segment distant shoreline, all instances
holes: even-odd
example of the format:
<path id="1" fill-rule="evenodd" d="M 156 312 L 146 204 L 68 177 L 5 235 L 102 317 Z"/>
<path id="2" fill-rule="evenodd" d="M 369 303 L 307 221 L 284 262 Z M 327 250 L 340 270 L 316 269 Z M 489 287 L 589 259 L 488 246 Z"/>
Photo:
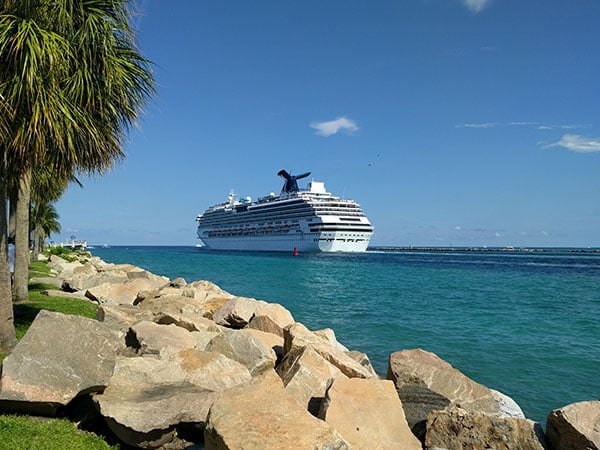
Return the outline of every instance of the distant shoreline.
<path id="1" fill-rule="evenodd" d="M 368 251 L 394 251 L 417 252 L 496 252 L 519 253 L 600 253 L 600 248 L 571 248 L 549 247 L 416 247 L 374 246 L 368 248 Z"/>

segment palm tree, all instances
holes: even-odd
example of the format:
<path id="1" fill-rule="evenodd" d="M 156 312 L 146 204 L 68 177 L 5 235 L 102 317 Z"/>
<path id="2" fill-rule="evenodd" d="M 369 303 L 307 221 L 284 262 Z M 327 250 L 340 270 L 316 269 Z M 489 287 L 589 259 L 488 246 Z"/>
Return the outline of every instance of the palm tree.
<path id="1" fill-rule="evenodd" d="M 37 259 L 37 256 L 42 249 L 45 239 L 49 237 L 51 233 L 60 233 L 61 229 L 61 224 L 57 221 L 60 217 L 54 205 L 52 204 L 47 204 L 42 203 L 38 204 L 33 204 L 31 214 L 31 220 L 33 240 L 33 260 Z"/>
<path id="2" fill-rule="evenodd" d="M 137 51 L 134 34 L 130 26 L 129 0 L 0 0 L 0 97 L 12 114 L 8 132 L 0 138 L 0 151 L 5 162 L 5 173 L 18 177 L 15 274 L 15 298 L 19 301 L 27 299 L 27 277 L 29 257 L 29 209 L 32 173 L 38 166 L 49 166 L 58 177 L 68 177 L 76 173 L 106 172 L 118 159 L 125 157 L 122 148 L 125 137 L 148 99 L 154 92 L 154 82 L 149 62 Z M 0 218 L 0 235 L 6 234 L 5 229 Z"/>

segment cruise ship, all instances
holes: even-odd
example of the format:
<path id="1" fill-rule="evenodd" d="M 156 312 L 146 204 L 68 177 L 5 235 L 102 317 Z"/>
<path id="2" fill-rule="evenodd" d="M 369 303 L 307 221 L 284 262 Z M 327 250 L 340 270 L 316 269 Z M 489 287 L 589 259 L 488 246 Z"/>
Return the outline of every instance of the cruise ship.
<path id="1" fill-rule="evenodd" d="M 206 249 L 252 251 L 326 252 L 365 252 L 373 232 L 373 226 L 355 201 L 337 197 L 326 191 L 324 182 L 309 181 L 307 189 L 299 189 L 298 180 L 309 176 L 310 172 L 299 175 L 292 175 L 283 169 L 277 174 L 284 179 L 284 184 L 279 195 L 272 193 L 255 201 L 250 198 L 238 199 L 232 190 L 228 197 L 228 201 L 208 208 L 205 212 L 197 216 L 197 234 Z"/>

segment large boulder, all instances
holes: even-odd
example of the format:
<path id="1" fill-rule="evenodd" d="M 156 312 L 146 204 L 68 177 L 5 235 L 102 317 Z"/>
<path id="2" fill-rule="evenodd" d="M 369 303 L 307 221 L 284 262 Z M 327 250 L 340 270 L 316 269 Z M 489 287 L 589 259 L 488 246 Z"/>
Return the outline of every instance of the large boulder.
<path id="1" fill-rule="evenodd" d="M 317 416 L 331 379 L 338 378 L 347 378 L 339 369 L 324 358 L 310 346 L 295 348 L 287 354 L 281 363 L 277 368 L 277 372 L 281 378 L 287 392 L 291 394 L 305 409 L 315 416 Z"/>
<path id="2" fill-rule="evenodd" d="M 59 273 L 66 276 L 68 274 L 72 273 L 75 269 L 84 266 L 81 262 L 77 260 L 73 261 L 68 261 L 58 256 L 51 255 L 49 263 L 50 268 L 55 272 Z"/>
<path id="3" fill-rule="evenodd" d="M 119 335 L 100 322 L 87 318 L 42 310 L 38 314 L 27 332 L 9 356 L 3 361 L 0 397 L 0 406 L 4 410 L 22 411 L 47 415 L 54 415 L 60 407 L 66 405 L 79 394 L 100 391 L 107 385 L 112 374 L 115 362 L 115 353 L 119 345 Z"/>
<path id="4" fill-rule="evenodd" d="M 366 367 L 360 362 L 351 357 L 337 341 L 333 342 L 328 338 L 312 332 L 300 323 L 295 323 L 285 328 L 284 333 L 284 354 L 291 352 L 303 347 L 310 346 L 325 359 L 335 366 L 348 377 L 365 378 L 379 378 L 372 366 Z"/>
<path id="5" fill-rule="evenodd" d="M 128 280 L 127 272 L 123 271 L 117 271 L 101 272 L 91 271 L 88 273 L 74 272 L 60 275 L 63 281 L 62 284 L 62 289 L 69 292 L 78 291 L 85 291 L 91 288 L 107 283 L 122 283 Z"/>
<path id="6" fill-rule="evenodd" d="M 251 328 L 245 328 L 244 331 L 251 334 L 257 339 L 262 342 L 269 347 L 274 351 L 277 357 L 277 362 L 279 362 L 283 356 L 283 348 L 284 342 L 283 338 L 275 334 Z"/>
<path id="7" fill-rule="evenodd" d="M 332 380 L 319 414 L 319 417 L 335 428 L 352 448 L 361 449 L 388 449 L 421 450 L 421 444 L 411 431 L 404 415 L 401 402 L 396 393 L 394 384 L 388 380 L 349 378 L 344 377 Z"/>
<path id="8" fill-rule="evenodd" d="M 469 412 L 485 414 L 502 417 L 513 417 L 524 418 L 523 413 L 517 405 L 505 396 L 482 385 L 472 380 L 434 354 L 420 349 L 396 352 L 390 355 L 387 378 L 393 381 L 402 402 L 408 423 L 415 434 L 421 435 L 428 415 L 432 410 L 443 410 L 454 405 L 459 405 Z"/>
<path id="9" fill-rule="evenodd" d="M 549 446 L 552 450 L 596 450 L 600 449 L 600 400 L 574 403 L 552 411 L 547 419 L 546 430 L 547 441 Z"/>
<path id="10" fill-rule="evenodd" d="M 235 297 L 228 301 L 220 308 L 215 312 L 212 318 L 217 324 L 233 328 L 242 328 L 246 326 L 256 314 L 258 310 L 265 306 L 267 303 L 256 299 L 243 297 Z"/>
<path id="11" fill-rule="evenodd" d="M 198 343 L 195 334 L 174 324 L 166 325 L 162 325 L 147 321 L 140 321 L 132 326 L 127 336 L 128 340 L 128 345 L 136 349 L 139 354 L 160 355 L 166 352 L 178 351 L 184 349 L 194 349 Z"/>
<path id="12" fill-rule="evenodd" d="M 546 450 L 543 433 L 539 424 L 528 419 L 516 418 L 506 418 L 476 413 L 471 413 L 457 406 L 453 406 L 445 411 L 434 411 L 429 414 L 426 427 L 425 446 L 426 450 L 440 449 L 455 450 L 469 449 L 474 450 L 486 450 L 490 449 L 499 450 Z M 565 450 L 569 447 L 559 447 Z"/>
<path id="13" fill-rule="evenodd" d="M 223 392 L 210 409 L 204 434 L 206 450 L 268 450 L 291 449 L 320 449 L 324 450 L 349 449 L 348 445 L 338 433 L 326 423 L 310 415 L 291 395 L 286 392 L 280 379 L 273 371 L 269 371 L 255 379 L 252 383 L 235 387 Z"/>
<path id="14" fill-rule="evenodd" d="M 86 290 L 86 297 L 101 304 L 107 303 L 110 304 L 134 304 L 139 292 L 152 290 L 157 288 L 165 282 L 162 280 L 143 278 L 129 278 L 123 282 L 107 282 L 90 288 Z"/>
<path id="15" fill-rule="evenodd" d="M 178 309 L 170 308 L 166 311 L 162 311 L 156 314 L 154 321 L 161 324 L 173 324 L 191 331 L 199 331 L 203 330 L 215 332 L 220 332 L 224 328 L 216 324 L 211 320 L 203 317 L 201 312 L 183 302 L 183 307 Z"/>
<path id="16" fill-rule="evenodd" d="M 63 287 L 62 286 L 62 281 L 60 278 L 49 276 L 45 277 L 31 277 L 29 280 L 29 284 L 43 284 L 50 285 L 59 288 Z"/>
<path id="17" fill-rule="evenodd" d="M 152 321 L 155 315 L 151 312 L 132 305 L 105 305 L 107 304 L 98 306 L 96 314 L 96 319 L 104 323 L 111 328 L 123 332 L 127 332 L 133 324 L 143 321 Z"/>
<path id="18" fill-rule="evenodd" d="M 245 366 L 220 354 L 189 349 L 184 349 L 165 358 L 138 357 L 117 359 L 113 376 L 103 393 L 94 397 L 100 411 L 115 434 L 127 444 L 142 448 L 157 448 L 172 440 L 178 423 L 191 424 L 201 429 L 205 422 L 210 407 L 221 391 L 236 385 L 249 382 L 252 378 Z M 197 441 L 201 441 L 201 436 L 197 436 Z"/>
<path id="19" fill-rule="evenodd" d="M 295 322 L 290 312 L 281 305 L 274 303 L 269 303 L 259 308 L 249 322 L 247 326 L 254 329 L 275 334 L 281 337 L 284 337 L 284 329 Z"/>
<path id="20" fill-rule="evenodd" d="M 247 367 L 251 374 L 256 375 L 274 368 L 277 358 L 274 350 L 255 337 L 253 334 L 244 330 L 236 330 L 224 329 L 223 332 L 214 337 L 206 346 L 206 350 L 220 353 L 243 364 Z"/>

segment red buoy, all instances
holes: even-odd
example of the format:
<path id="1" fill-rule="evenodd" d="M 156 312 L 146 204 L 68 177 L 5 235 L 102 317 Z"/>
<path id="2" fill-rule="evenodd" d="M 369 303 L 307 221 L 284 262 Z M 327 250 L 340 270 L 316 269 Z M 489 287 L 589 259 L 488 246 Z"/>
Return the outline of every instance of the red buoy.
<path id="1" fill-rule="evenodd" d="M 296 247 L 294 247 L 293 254 L 295 256 L 299 256 L 298 248 Z"/>

